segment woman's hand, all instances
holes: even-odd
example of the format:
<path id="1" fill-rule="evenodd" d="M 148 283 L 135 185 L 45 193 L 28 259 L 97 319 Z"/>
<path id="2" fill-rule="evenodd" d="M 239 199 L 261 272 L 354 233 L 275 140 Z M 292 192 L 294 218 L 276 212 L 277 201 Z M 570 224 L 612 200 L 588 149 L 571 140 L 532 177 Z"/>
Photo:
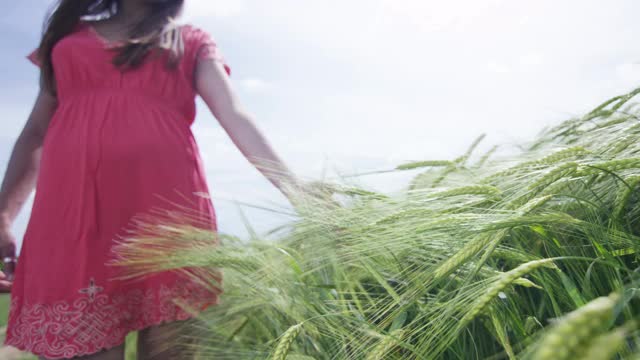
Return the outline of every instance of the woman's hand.
<path id="1" fill-rule="evenodd" d="M 8 226 L 2 226 L 0 229 L 0 259 L 4 266 L 4 271 L 0 271 L 0 293 L 9 293 L 11 290 L 15 268 L 16 260 L 15 254 L 16 250 L 15 239 Z"/>
<path id="2" fill-rule="evenodd" d="M 341 206 L 332 198 L 333 192 L 331 188 L 322 182 L 316 181 L 307 182 L 298 179 L 296 180 L 291 180 L 281 187 L 281 192 L 287 197 L 289 201 L 294 207 L 298 207 L 300 201 L 303 199 L 311 196 L 317 199 L 322 203 L 331 205 L 337 207 Z"/>

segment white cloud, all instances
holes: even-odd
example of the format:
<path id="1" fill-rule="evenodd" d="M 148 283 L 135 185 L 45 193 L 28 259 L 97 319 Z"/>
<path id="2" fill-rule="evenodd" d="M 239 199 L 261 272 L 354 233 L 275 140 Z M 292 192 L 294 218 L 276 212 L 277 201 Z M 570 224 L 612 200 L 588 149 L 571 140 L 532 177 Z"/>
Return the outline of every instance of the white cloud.
<path id="1" fill-rule="evenodd" d="M 527 68 L 536 67 L 543 64 L 545 62 L 545 58 L 543 54 L 539 52 L 531 51 L 533 52 L 527 52 L 520 56 L 519 62 L 523 67 Z"/>
<path id="2" fill-rule="evenodd" d="M 497 73 L 507 73 L 511 72 L 511 68 L 508 65 L 494 61 L 490 61 L 487 65 L 489 71 Z"/>

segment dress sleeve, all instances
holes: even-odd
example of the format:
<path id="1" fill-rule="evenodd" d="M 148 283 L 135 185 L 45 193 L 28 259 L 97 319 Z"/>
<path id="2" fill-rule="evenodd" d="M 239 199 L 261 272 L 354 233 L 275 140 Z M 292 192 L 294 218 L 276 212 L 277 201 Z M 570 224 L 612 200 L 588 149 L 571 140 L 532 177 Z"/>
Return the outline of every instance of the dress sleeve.
<path id="1" fill-rule="evenodd" d="M 35 65 L 39 67 L 42 65 L 40 60 L 38 57 L 38 49 L 35 49 L 26 56 L 29 61 Z"/>
<path id="2" fill-rule="evenodd" d="M 226 71 L 229 76 L 231 75 L 231 69 L 227 62 L 225 58 L 218 47 L 216 41 L 211 37 L 209 33 L 201 29 L 197 29 L 195 35 L 196 39 L 195 43 L 196 61 L 203 59 L 214 59 L 222 63 Z"/>

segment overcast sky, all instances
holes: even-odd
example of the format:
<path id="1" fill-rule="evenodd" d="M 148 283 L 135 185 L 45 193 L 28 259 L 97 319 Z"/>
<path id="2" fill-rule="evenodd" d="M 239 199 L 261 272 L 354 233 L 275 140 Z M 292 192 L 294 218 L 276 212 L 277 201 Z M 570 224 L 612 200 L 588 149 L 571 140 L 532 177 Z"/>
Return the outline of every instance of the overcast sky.
<path id="1" fill-rule="evenodd" d="M 604 100 L 640 85 L 640 52 L 637 45 L 639 2 L 632 0 L 516 0 L 322 0 L 188 0 L 184 20 L 209 30 L 232 68 L 232 83 L 246 109 L 253 115 L 258 126 L 294 172 L 307 179 L 387 169 L 409 160 L 450 159 L 460 154 L 479 134 L 488 133 L 485 148 L 498 143 L 515 143 L 532 139 L 543 127 L 583 113 Z M 0 141 L 0 173 L 4 172 L 14 142 L 26 120 L 36 94 L 37 70 L 23 57 L 36 46 L 48 0 L 20 0 L 4 8 L 0 18 L 2 66 Z M 286 206 L 286 199 L 242 156 L 216 121 L 199 101 L 199 113 L 193 128 L 204 161 L 221 231 L 244 236 L 245 231 L 233 199 L 253 204 Z M 394 191 L 401 188 L 411 174 L 363 176 L 356 181 L 375 190 Z M 243 207 L 251 223 L 261 233 L 288 219 L 262 210 Z M 18 238 L 22 237 L 29 215 L 33 194 L 13 228 Z"/>

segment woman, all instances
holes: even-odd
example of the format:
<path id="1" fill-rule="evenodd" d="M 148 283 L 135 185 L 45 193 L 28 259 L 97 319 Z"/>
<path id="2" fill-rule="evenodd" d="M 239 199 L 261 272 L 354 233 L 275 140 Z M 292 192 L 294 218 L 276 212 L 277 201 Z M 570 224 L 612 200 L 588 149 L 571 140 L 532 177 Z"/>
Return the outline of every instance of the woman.
<path id="1" fill-rule="evenodd" d="M 210 198 L 195 195 L 208 192 L 199 152 L 190 128 L 195 116 L 195 96 L 199 95 L 246 158 L 289 198 L 292 190 L 307 187 L 290 173 L 241 107 L 229 83 L 230 68 L 209 33 L 193 26 L 176 24 L 174 20 L 181 12 L 184 0 L 61 0 L 48 18 L 40 45 L 28 58 L 41 68 L 41 88 L 30 116 L 14 148 L 0 193 L 0 254 L 8 271 L 1 275 L 0 285 L 11 292 L 11 306 L 5 344 L 34 353 L 42 359 L 74 358 L 89 359 L 123 359 L 123 342 L 128 332 L 139 329 L 139 358 L 147 359 L 156 346 L 153 341 L 193 316 L 170 302 L 178 296 L 201 310 L 217 303 L 221 288 L 205 289 L 171 272 L 164 272 L 136 281 L 117 280 L 114 267 L 108 267 L 113 241 L 126 236 L 134 217 L 152 210 L 190 209 L 201 216 L 193 223 L 216 231 L 215 213 Z M 15 240 L 9 230 L 21 207 L 35 186 L 36 194 L 14 277 L 10 269 L 15 255 Z M 185 358 L 177 353 L 166 352 L 153 359 Z"/>

